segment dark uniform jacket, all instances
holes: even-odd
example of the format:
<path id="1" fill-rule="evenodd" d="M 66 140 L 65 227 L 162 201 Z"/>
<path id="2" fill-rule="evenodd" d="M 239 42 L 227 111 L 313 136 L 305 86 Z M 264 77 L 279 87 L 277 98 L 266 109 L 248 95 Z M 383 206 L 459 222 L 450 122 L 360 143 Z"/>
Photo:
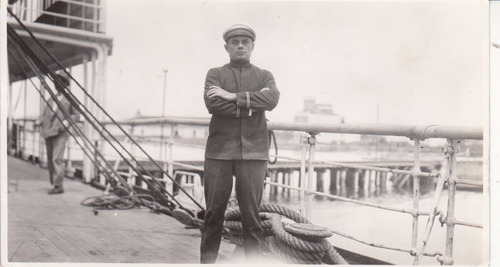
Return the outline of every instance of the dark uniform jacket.
<path id="1" fill-rule="evenodd" d="M 279 94 L 272 73 L 254 66 L 250 62 L 242 63 L 231 61 L 230 63 L 218 68 L 213 68 L 208 71 L 205 84 L 204 98 L 207 109 L 212 116 L 209 128 L 209 134 L 205 154 L 205 158 L 227 160 L 267 160 L 269 156 L 269 145 L 265 110 L 269 111 L 276 107 L 279 99 Z M 229 92 L 236 93 L 238 101 L 230 102 L 218 97 L 210 99 L 206 96 L 211 86 L 217 86 Z M 260 91 L 267 86 L 270 90 Z"/>
<path id="2" fill-rule="evenodd" d="M 44 110 L 40 119 L 41 127 L 40 133 L 42 137 L 46 138 L 59 135 L 69 135 L 61 121 L 64 121 L 65 119 L 63 112 L 53 99 L 49 99 L 47 105 Z M 57 97 L 65 111 L 68 112 L 73 120 L 77 120 L 79 116 L 76 110 L 64 96 L 58 95 Z M 49 109 L 49 105 L 51 106 L 53 110 Z M 60 120 L 57 118 L 59 116 Z M 55 113 L 52 111 L 55 110 Z"/>

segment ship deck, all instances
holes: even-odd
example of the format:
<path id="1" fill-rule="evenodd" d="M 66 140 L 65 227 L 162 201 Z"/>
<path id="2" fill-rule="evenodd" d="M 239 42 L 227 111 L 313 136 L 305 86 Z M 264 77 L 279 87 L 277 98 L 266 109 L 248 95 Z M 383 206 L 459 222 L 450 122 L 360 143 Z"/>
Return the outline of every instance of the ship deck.
<path id="1" fill-rule="evenodd" d="M 178 263 L 187 264 L 199 263 L 199 245 L 202 233 L 197 229 L 187 229 L 171 216 L 155 213 L 146 208 L 137 208 L 126 210 L 101 210 L 94 216 L 93 209 L 79 204 L 87 197 L 103 195 L 103 191 L 82 183 L 79 179 L 64 179 L 64 194 L 48 196 L 47 191 L 50 187 L 47 170 L 13 157 L 8 157 L 8 223 L 7 227 L 8 249 L 8 262 L 43 262 L 102 263 Z M 236 263 L 242 260 L 241 254 L 235 253 L 235 245 L 222 241 L 218 263 Z"/>

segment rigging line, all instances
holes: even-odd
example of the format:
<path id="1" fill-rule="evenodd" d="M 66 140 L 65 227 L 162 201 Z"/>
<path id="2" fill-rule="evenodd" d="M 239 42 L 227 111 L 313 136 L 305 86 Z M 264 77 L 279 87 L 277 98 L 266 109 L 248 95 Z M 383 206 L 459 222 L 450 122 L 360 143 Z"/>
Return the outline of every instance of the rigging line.
<path id="1" fill-rule="evenodd" d="M 84 135 L 79 132 L 75 130 L 79 136 L 85 143 L 85 147 L 79 142 L 77 138 L 69 129 L 69 128 L 62 124 L 73 138 L 80 147 L 87 157 L 96 165 L 102 169 L 107 176 L 111 176 L 107 170 L 101 165 L 99 161 L 94 161 L 92 155 L 91 157 L 91 152 L 88 152 L 89 150 L 92 151 L 88 146 L 88 144 L 93 145 Z M 28 78 L 43 100 L 48 104 L 48 100 L 44 98 L 44 97 L 41 91 L 34 83 L 30 78 Z M 15 62 L 25 75 L 27 75 L 26 71 L 22 67 L 18 60 L 14 56 L 13 58 Z M 28 61 L 19 51 L 17 51 L 19 54 L 26 62 L 29 66 L 34 63 Z M 31 68 L 33 72 L 35 72 L 40 79 L 42 75 L 32 66 Z M 49 105 L 48 106 L 50 110 L 55 113 L 54 109 Z M 62 123 L 62 119 L 57 116 L 55 117 Z M 63 114 L 66 118 L 71 117 L 64 113 Z M 75 126 L 78 130 L 78 127 L 75 122 L 74 128 Z M 12 55 L 13 55 L 13 51 L 9 51 Z M 16 46 L 13 48 L 17 50 Z M 109 181 L 108 177 L 105 178 Z M 12 42 L 10 45 L 13 46 Z M 61 105 L 56 102 L 56 104 Z M 118 176 L 120 174 L 115 174 Z M 110 169 L 114 169 L 110 167 Z"/>
<path id="2" fill-rule="evenodd" d="M 128 164 L 137 173 L 139 177 L 155 191 L 158 191 L 158 188 L 152 186 L 142 175 L 123 155 L 118 150 L 106 137 L 99 129 L 89 118 L 86 113 L 81 110 L 80 106 L 76 105 L 74 99 L 78 100 L 71 92 L 63 91 L 62 93 L 66 98 L 71 103 L 78 109 L 87 120 L 100 134 L 116 151 Z M 33 54 L 29 47 L 25 48 L 27 54 L 31 55 L 32 59 L 38 62 L 39 67 L 45 67 L 45 71 L 50 74 L 49 78 L 52 78 L 54 83 L 62 84 L 54 73 L 49 69 L 46 66 L 42 61 Z M 166 194 L 170 196 L 181 208 L 184 208 L 171 194 L 161 187 L 161 184 L 155 180 L 154 180 L 158 184 L 159 188 L 164 190 Z M 114 141 L 121 145 L 109 132 L 108 133 Z M 145 168 L 141 166 L 150 176 L 154 178 Z M 89 113 L 93 119 L 98 120 L 90 113 Z M 19 42 L 26 46 L 22 41 Z M 123 149 L 127 152 L 125 148 L 122 146 Z M 159 190 L 161 194 L 162 190 Z M 130 153 L 128 153 L 131 157 Z M 168 202 L 168 198 L 166 201 Z"/>
<path id="3" fill-rule="evenodd" d="M 18 22 L 29 34 L 32 38 L 52 60 L 73 80 L 84 93 L 86 95 L 91 99 L 102 112 L 124 133 L 127 138 L 143 152 L 153 164 L 175 184 L 179 186 L 180 190 L 184 192 L 189 199 L 194 203 L 202 210 L 204 211 L 204 208 L 188 193 L 175 180 L 141 147 L 120 125 L 104 110 L 100 104 L 96 102 L 94 98 L 88 94 L 85 89 L 81 86 L 79 82 L 70 75 L 60 63 L 39 41 L 29 29 L 13 14 L 11 10 L 8 10 L 9 12 Z M 154 176 L 150 175 L 157 186 L 162 189 L 163 192 L 170 195 L 161 185 Z M 134 159 L 140 166 L 140 163 L 134 158 Z M 111 135 L 104 127 L 103 128 Z M 123 149 L 128 152 L 124 147 Z"/>
<path id="4" fill-rule="evenodd" d="M 121 145 L 108 130 L 104 127 L 102 125 L 93 114 L 89 112 L 87 108 L 83 105 L 79 101 L 71 92 L 63 92 L 63 95 L 76 107 L 89 122 L 100 134 L 116 151 L 124 160 L 140 177 L 146 183 L 151 187 L 155 189 L 147 180 L 142 177 L 142 173 L 137 170 L 120 152 L 106 137 L 100 129 L 104 129 L 109 136 L 133 159 L 141 168 L 145 172 L 152 177 L 158 188 L 160 188 L 160 193 L 165 193 L 172 198 L 175 198 L 168 193 L 149 171 L 143 167 L 141 163 L 135 159 L 127 149 Z M 59 79 L 51 76 L 54 75 L 49 68 L 45 70 L 50 74 L 49 78 L 53 79 L 54 83 L 60 83 Z M 93 120 L 99 124 L 100 128 L 97 127 L 90 119 L 87 115 L 88 115 L 89 113 Z M 33 56 L 34 60 L 38 60 L 39 59 Z M 43 67 L 44 65 L 43 61 L 40 63 Z M 183 206 L 180 203 L 176 201 L 181 207 Z M 85 109 L 87 113 L 82 110 Z M 187 194 L 189 193 L 183 191 Z"/>
<path id="5" fill-rule="evenodd" d="M 100 166 L 104 171 L 107 176 L 111 176 L 107 170 L 98 162 L 93 161 L 91 156 L 89 154 L 79 142 L 72 132 L 70 132 L 68 128 L 63 123 L 63 125 L 69 133 L 74 139 L 81 148 L 84 153 L 89 157 L 94 164 Z M 32 64 L 35 64 L 29 60 L 26 56 L 21 53 L 20 52 L 17 47 L 14 47 L 22 58 L 26 61 L 27 64 L 31 66 L 32 71 L 40 78 L 43 77 Z M 136 196 L 140 196 L 131 188 L 130 189 L 128 185 L 119 174 L 118 175 L 115 170 L 115 175 L 121 179 L 117 180 L 126 186 L 130 191 L 128 192 L 133 192 Z M 29 79 L 30 81 L 41 96 L 44 101 L 48 104 L 48 100 L 44 98 L 42 94 L 40 89 L 36 86 L 30 78 Z M 144 202 L 142 198 L 138 197 L 137 199 L 141 202 L 141 204 L 147 207 L 152 207 L 148 203 Z M 19 67 L 24 73 L 26 75 L 25 71 L 15 57 L 13 57 L 16 63 Z M 68 112 L 64 113 L 65 109 L 61 109 L 63 114 L 66 118 L 72 118 L 66 113 Z M 54 109 L 49 105 L 48 106 L 50 110 L 55 113 Z M 62 120 L 57 116 L 56 117 L 62 124 Z M 93 144 L 89 140 L 85 138 L 89 144 Z M 77 127 L 75 123 L 73 123 L 72 127 Z M 56 102 L 57 106 L 61 106 L 61 104 Z M 80 134 L 80 137 L 85 137 L 84 135 Z M 109 163 L 105 160 L 103 161 L 109 165 Z M 49 86 L 45 82 L 45 87 Z M 50 90 L 49 94 L 54 94 Z M 56 96 L 55 101 L 59 101 Z M 11 39 L 11 46 L 13 46 L 12 41 Z M 110 167 L 111 170 L 114 171 L 114 169 Z M 108 177 L 105 178 L 109 181 Z M 13 52 L 10 52 L 12 56 Z"/>
<path id="6" fill-rule="evenodd" d="M 69 133 L 74 139 L 77 143 L 82 149 L 82 150 L 89 158 L 93 163 L 101 167 L 106 175 L 111 176 L 102 165 L 98 162 L 96 163 L 88 150 L 93 151 L 88 147 L 88 143 L 95 149 L 91 141 L 89 141 L 86 137 L 80 130 L 78 126 L 74 122 L 64 109 L 61 109 L 64 116 L 69 119 L 70 123 L 73 123 L 72 126 L 75 131 L 82 139 L 85 143 L 87 150 L 80 143 L 73 133 L 63 124 L 63 125 Z M 42 76 L 32 64 L 35 64 L 19 51 L 17 47 L 14 47 L 17 51 L 20 56 L 25 60 L 27 64 L 31 66 L 32 71 L 35 72 L 46 88 L 49 86 L 43 81 Z M 33 82 L 30 77 L 30 81 L 41 96 L 42 99 L 47 103 L 48 100 L 45 99 L 41 92 Z M 26 76 L 26 71 L 22 68 L 19 62 L 14 56 L 13 58 L 19 67 L 24 73 Z M 128 184 L 124 180 L 120 181 L 120 179 L 115 178 L 125 185 L 128 189 L 135 193 L 133 189 L 129 188 Z M 60 107 L 62 106 L 56 96 L 55 103 Z M 105 161 L 110 169 L 114 171 L 107 161 Z M 62 124 L 62 119 L 57 116 L 56 117 Z M 122 178 L 118 173 L 114 173 L 117 177 Z M 54 109 L 49 105 L 48 106 L 54 113 Z M 50 94 L 54 94 L 49 90 L 48 90 Z M 13 46 L 12 42 L 10 45 Z M 11 42 L 13 41 L 11 38 Z M 13 55 L 11 51 L 11 55 Z"/>
<path id="7" fill-rule="evenodd" d="M 8 11 L 28 33 L 32 38 L 51 59 L 75 82 L 85 95 L 87 95 L 96 106 L 118 127 L 132 143 L 138 147 L 158 169 L 177 185 L 180 186 L 162 167 L 158 165 L 154 159 L 126 132 L 102 107 L 80 84 L 77 80 L 72 77 L 70 73 L 65 70 L 65 69 L 55 57 L 45 48 L 28 28 L 9 10 Z M 183 188 L 179 188 L 193 201 L 196 202 Z"/>
<path id="8" fill-rule="evenodd" d="M 37 76 L 39 77 L 42 82 L 45 80 L 41 79 L 42 76 L 33 65 L 34 63 L 29 60 L 24 54 L 19 51 L 17 47 L 16 48 L 16 49 L 21 57 L 32 67 L 32 71 L 36 72 Z M 80 137 L 86 141 L 95 149 L 95 148 L 90 141 L 86 138 L 84 134 L 83 135 L 78 127 L 74 125 L 72 126 L 76 129 L 74 130 L 79 133 Z M 123 180 L 121 182 L 130 190 L 135 193 L 133 189 L 129 188 L 128 184 Z M 81 146 L 83 151 L 86 152 L 86 151 L 74 136 L 75 135 L 72 135 L 77 143 Z M 104 158 L 101 154 L 101 158 L 103 158 L 106 163 L 108 163 L 109 168 L 114 171 L 114 170 Z M 116 177 L 123 179 L 119 174 L 115 172 Z M 53 93 L 49 90 L 48 90 L 51 95 L 57 100 L 57 97 L 53 96 Z M 39 91 L 39 92 L 44 100 L 44 101 L 48 101 L 47 100 L 43 98 L 41 91 Z M 87 152 L 86 155 L 91 159 L 92 159 L 92 155 L 91 157 Z M 21 69 L 26 75 L 26 73 L 23 68 L 19 66 Z M 44 85 L 47 88 L 49 88 L 47 84 L 45 82 Z M 72 118 L 66 114 L 68 113 L 62 113 L 67 115 L 64 115 L 70 118 L 71 119 Z M 61 104 L 56 101 L 56 105 L 57 103 L 61 108 Z M 16 59 L 16 64 L 20 65 L 18 61 Z M 11 41 L 14 41 L 12 37 L 11 35 Z M 32 82 L 34 86 L 38 89 L 34 83 Z M 56 117 L 61 121 L 61 120 L 57 115 Z M 62 108 L 63 112 L 66 110 Z M 110 173 L 106 172 L 105 173 L 109 175 L 109 174 Z M 98 164 L 95 165 L 100 165 L 102 168 L 102 165 Z M 67 127 L 64 128 L 68 129 Z M 10 45 L 13 46 L 13 44 Z M 68 120 L 71 121 L 73 120 Z M 88 144 L 87 147 L 88 149 Z"/>

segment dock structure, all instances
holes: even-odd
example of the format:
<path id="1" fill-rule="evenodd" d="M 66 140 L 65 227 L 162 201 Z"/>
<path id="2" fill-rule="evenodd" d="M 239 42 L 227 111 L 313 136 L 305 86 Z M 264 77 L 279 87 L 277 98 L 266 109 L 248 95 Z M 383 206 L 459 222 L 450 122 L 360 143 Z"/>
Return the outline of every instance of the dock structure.
<path id="1" fill-rule="evenodd" d="M 410 190 L 414 180 L 410 178 L 412 174 L 390 173 L 374 170 L 365 170 L 356 168 L 342 167 L 333 167 L 327 164 L 316 164 L 314 170 L 314 183 L 316 191 L 326 193 L 330 193 L 336 195 L 351 196 L 356 194 L 361 195 L 369 194 L 371 192 L 385 193 L 389 190 L 388 186 L 392 186 L 396 190 Z M 268 164 L 268 175 L 267 179 L 272 182 L 288 186 L 295 186 L 300 187 L 300 183 L 301 179 L 300 175 L 300 163 L 296 162 L 279 161 L 274 164 Z M 173 172 L 187 172 L 194 173 L 203 179 L 203 161 L 180 161 L 178 165 L 173 167 Z M 409 161 L 380 161 L 376 162 L 362 162 L 364 164 L 371 166 L 383 168 L 393 168 L 398 170 L 411 171 L 414 163 Z M 441 163 L 434 161 L 425 162 L 421 161 L 421 169 L 425 171 L 438 171 Z M 279 193 L 290 195 L 291 189 L 272 185 L 269 194 L 274 195 Z M 431 186 L 435 184 L 434 179 L 421 179 L 419 182 L 421 186 Z M 162 177 L 161 172 L 157 171 L 151 166 L 151 173 L 158 178 Z M 128 171 L 126 164 L 120 164 L 119 168 L 123 173 Z M 69 165 L 76 167 L 78 173 L 81 165 L 78 161 Z M 136 180 L 136 186 L 144 186 L 140 180 Z M 147 162 L 140 162 L 145 166 L 152 165 Z M 361 162 L 348 162 L 348 164 L 360 164 Z M 160 165 L 167 164 L 161 162 Z"/>
<path id="2" fill-rule="evenodd" d="M 201 236 L 199 229 L 186 229 L 184 225 L 169 216 L 152 212 L 145 207 L 126 210 L 103 210 L 94 215 L 92 208 L 80 205 L 85 198 L 103 195 L 103 191 L 85 185 L 78 179 L 65 179 L 65 193 L 60 195 L 48 195 L 46 192 L 50 185 L 47 171 L 25 161 L 8 156 L 8 247 L 8 261 L 12 263 L 26 262 L 55 263 L 61 262 L 74 263 L 149 263 L 194 264 L 199 263 L 199 247 Z M 234 255 L 236 245 L 223 241 L 221 245 L 219 262 L 224 263 L 237 262 L 243 259 Z"/>

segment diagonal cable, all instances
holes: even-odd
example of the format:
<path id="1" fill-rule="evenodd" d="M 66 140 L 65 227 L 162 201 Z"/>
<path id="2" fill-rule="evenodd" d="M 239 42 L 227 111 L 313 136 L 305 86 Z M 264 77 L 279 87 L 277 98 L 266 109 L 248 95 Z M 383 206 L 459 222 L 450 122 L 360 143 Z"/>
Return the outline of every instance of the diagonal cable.
<path id="1" fill-rule="evenodd" d="M 49 57 L 71 78 L 91 101 L 115 124 L 134 145 L 138 147 L 158 169 L 175 184 L 185 193 L 187 197 L 191 199 L 199 208 L 204 211 L 204 208 L 188 193 L 175 180 L 139 145 L 104 109 L 95 101 L 93 97 L 88 94 L 79 83 L 79 82 L 74 79 L 69 72 L 67 72 L 57 59 L 46 49 L 26 26 L 8 9 L 9 12 L 28 33 Z M 158 187 L 165 193 L 170 196 L 170 193 L 167 192 L 155 178 L 155 177 L 149 174 Z M 138 161 L 122 146 L 122 147 L 130 156 L 145 172 L 149 173 L 149 171 L 142 166 L 139 161 Z M 110 135 L 111 135 L 102 124 L 98 122 L 105 131 Z M 179 205 L 182 209 L 182 205 L 179 203 L 171 196 Z M 115 140 L 120 146 L 121 144 Z M 51 73 L 50 69 L 48 73 Z M 97 121 L 95 117 L 93 118 Z"/>
<path id="2" fill-rule="evenodd" d="M 153 191 L 158 191 L 158 187 L 162 191 L 168 195 L 177 203 L 179 207 L 185 209 L 169 192 L 164 189 L 149 171 L 144 168 L 116 139 L 102 125 L 88 110 L 85 106 L 82 105 L 79 101 L 72 93 L 67 91 L 63 91 L 62 93 L 66 98 L 87 120 L 96 130 L 115 150 L 132 169 L 136 172 L 140 179 L 146 183 Z M 51 78 L 54 83 L 59 85 L 65 87 L 53 71 L 51 71 L 41 59 L 37 57 L 25 43 L 21 40 L 19 40 L 25 51 L 29 55 L 32 60 L 36 62 L 37 66 L 41 67 L 45 72 L 49 74 L 48 77 Z M 157 185 L 155 188 L 136 168 L 113 144 L 103 133 L 100 129 L 106 130 L 110 137 L 112 139 L 121 146 L 123 150 L 127 152 L 130 156 L 146 173 L 152 177 L 152 181 L 156 181 Z M 164 198 L 166 197 L 163 194 L 158 195 Z M 15 33 L 14 29 L 10 29 L 11 32 Z M 93 122 L 89 116 L 90 115 L 94 121 Z M 100 125 L 102 127 L 98 127 L 96 123 Z M 167 199 L 164 199 L 168 202 L 171 202 Z M 82 111 L 85 110 L 86 112 Z"/>
<path id="3" fill-rule="evenodd" d="M 55 117 L 58 119 L 80 147 L 87 157 L 96 165 L 105 172 L 107 180 L 111 176 L 104 166 L 103 167 L 99 161 L 94 161 L 92 156 L 92 152 L 88 151 L 95 151 L 99 153 L 95 146 L 86 137 L 81 131 L 74 121 L 64 108 L 61 108 L 62 106 L 59 100 L 54 95 L 50 90 L 47 90 L 51 95 L 63 114 L 70 124 L 74 130 L 77 135 L 84 141 L 84 145 L 80 144 L 80 143 L 74 133 L 70 131 L 69 127 L 65 126 L 62 122 L 62 119 L 57 116 Z M 9 36 L 12 43 L 10 45 L 17 51 L 19 56 L 24 59 L 27 65 L 31 66 L 31 70 L 35 73 L 46 88 L 49 88 L 43 79 L 43 75 L 35 68 L 34 63 L 29 60 L 19 49 L 18 47 L 14 47 L 13 43 L 12 36 Z M 48 100 L 44 97 L 41 91 L 33 82 L 30 77 L 29 79 L 30 81 L 40 95 L 44 102 L 48 104 Z M 132 188 L 128 187 L 128 185 L 118 173 L 114 173 L 116 177 L 119 177 L 118 180 L 127 187 L 130 191 L 135 193 Z M 20 63 L 13 55 L 12 51 L 10 50 L 11 55 L 12 55 L 15 62 L 25 75 L 25 77 L 28 77 L 26 71 L 22 68 Z M 108 164 L 108 169 L 114 170 L 107 161 L 103 161 Z M 46 106 L 53 112 L 55 113 L 55 111 L 50 105 Z M 92 148 L 89 148 L 89 143 Z M 104 158 L 101 154 L 100 157 Z"/>

